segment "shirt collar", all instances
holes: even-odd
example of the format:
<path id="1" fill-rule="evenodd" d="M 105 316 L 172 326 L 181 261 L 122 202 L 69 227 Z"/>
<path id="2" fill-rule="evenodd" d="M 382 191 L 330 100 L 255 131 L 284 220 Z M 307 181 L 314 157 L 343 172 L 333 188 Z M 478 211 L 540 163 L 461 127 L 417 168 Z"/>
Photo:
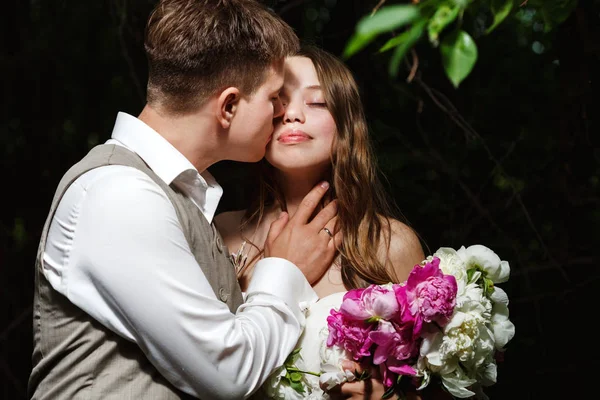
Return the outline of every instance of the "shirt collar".
<path id="1" fill-rule="evenodd" d="M 202 212 L 210 224 L 212 220 L 223 192 L 222 188 L 207 170 L 199 173 L 189 160 L 174 147 L 162 136 L 138 118 L 123 112 L 119 112 L 112 132 L 111 139 L 126 147 L 140 156 L 159 178 L 169 185 L 175 184 L 179 187 L 183 186 L 193 188 L 187 193 Z"/>

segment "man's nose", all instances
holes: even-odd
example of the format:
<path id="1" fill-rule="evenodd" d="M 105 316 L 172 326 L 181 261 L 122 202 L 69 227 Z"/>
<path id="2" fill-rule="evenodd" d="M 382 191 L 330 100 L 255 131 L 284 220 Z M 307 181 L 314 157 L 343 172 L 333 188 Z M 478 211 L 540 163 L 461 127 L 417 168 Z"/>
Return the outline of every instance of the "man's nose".
<path id="1" fill-rule="evenodd" d="M 274 106 L 274 114 L 273 119 L 281 117 L 284 113 L 284 108 L 282 102 L 280 98 L 279 98 L 275 101 Z"/>

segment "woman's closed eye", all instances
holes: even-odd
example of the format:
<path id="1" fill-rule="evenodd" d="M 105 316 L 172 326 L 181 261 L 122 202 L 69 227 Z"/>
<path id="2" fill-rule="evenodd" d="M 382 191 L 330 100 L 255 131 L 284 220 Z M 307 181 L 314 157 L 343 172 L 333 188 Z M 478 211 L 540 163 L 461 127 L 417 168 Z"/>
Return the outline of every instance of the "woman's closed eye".
<path id="1" fill-rule="evenodd" d="M 324 102 L 308 102 L 306 103 L 308 106 L 321 107 L 327 107 L 327 104 Z"/>

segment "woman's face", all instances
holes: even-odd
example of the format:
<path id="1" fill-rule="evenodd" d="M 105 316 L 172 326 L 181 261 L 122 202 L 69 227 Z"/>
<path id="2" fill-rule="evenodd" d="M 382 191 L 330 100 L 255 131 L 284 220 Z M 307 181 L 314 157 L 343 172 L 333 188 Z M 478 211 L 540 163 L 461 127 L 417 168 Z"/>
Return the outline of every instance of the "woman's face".
<path id="1" fill-rule="evenodd" d="M 323 172 L 329 167 L 332 144 L 336 131 L 336 126 L 334 120 L 327 107 L 313 63 L 309 58 L 297 56 L 285 59 L 284 83 L 280 96 L 284 109 L 284 113 L 282 117 L 276 119 L 273 137 L 268 146 L 265 156 L 268 162 L 276 168 L 283 171 L 312 170 L 316 172 Z"/>

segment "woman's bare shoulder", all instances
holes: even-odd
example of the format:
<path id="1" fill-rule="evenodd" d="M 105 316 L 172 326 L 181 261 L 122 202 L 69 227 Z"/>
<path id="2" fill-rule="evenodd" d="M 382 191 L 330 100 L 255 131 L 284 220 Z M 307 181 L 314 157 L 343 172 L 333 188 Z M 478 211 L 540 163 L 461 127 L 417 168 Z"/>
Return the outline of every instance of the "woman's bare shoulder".
<path id="1" fill-rule="evenodd" d="M 387 250 L 386 264 L 399 281 L 403 281 L 407 279 L 414 266 L 424 260 L 425 256 L 421 241 L 416 231 L 411 227 L 405 223 L 393 218 L 387 218 L 389 225 L 389 231 L 387 228 L 387 223 L 384 225 L 386 233 L 383 238 L 382 245 L 387 246 L 389 236 L 389 248 L 381 250 Z"/>

